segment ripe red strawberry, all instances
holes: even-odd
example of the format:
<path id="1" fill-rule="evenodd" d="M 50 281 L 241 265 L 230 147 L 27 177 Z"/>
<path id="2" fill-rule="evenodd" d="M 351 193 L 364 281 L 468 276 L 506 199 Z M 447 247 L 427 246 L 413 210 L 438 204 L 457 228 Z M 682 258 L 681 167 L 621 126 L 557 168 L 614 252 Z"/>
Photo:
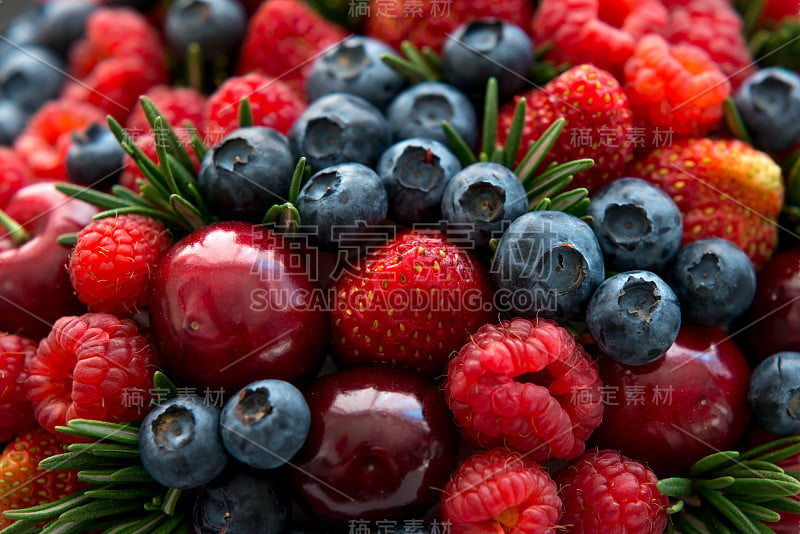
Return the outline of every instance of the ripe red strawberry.
<path id="1" fill-rule="evenodd" d="M 576 64 L 589 63 L 612 73 L 620 79 L 625 61 L 633 54 L 634 46 L 646 34 L 664 32 L 668 22 L 668 11 L 659 0 L 638 0 L 622 2 L 611 2 L 599 0 L 542 0 L 539 5 L 531 22 L 536 43 L 551 42 L 553 46 L 544 58 L 560 63 Z"/>
<path id="2" fill-rule="evenodd" d="M 229 78 L 210 96 L 205 107 L 204 116 L 207 131 L 216 133 L 220 139 L 233 130 L 239 127 L 239 109 L 241 100 L 248 97 L 251 107 L 254 126 L 262 126 L 274 129 L 284 134 L 288 134 L 289 129 L 306 107 L 303 99 L 286 82 L 258 73 L 251 73 L 244 76 Z"/>
<path id="3" fill-rule="evenodd" d="M 470 339 L 450 362 L 444 387 L 448 403 L 463 434 L 482 447 L 507 446 L 523 451 L 535 460 L 575 458 L 583 452 L 587 438 L 602 420 L 603 408 L 600 395 L 601 384 L 597 367 L 568 331 L 552 321 L 543 319 L 531 320 L 518 318 L 511 321 L 503 321 L 498 325 L 483 325 Z"/>
<path id="4" fill-rule="evenodd" d="M 56 321 L 49 335 L 40 342 L 36 353 L 30 364 L 30 373 L 26 382 L 27 398 L 33 403 L 35 416 L 40 425 L 48 431 L 55 432 L 55 427 L 77 418 L 116 422 L 140 420 L 146 415 L 149 404 L 153 373 L 157 370 L 159 359 L 155 350 L 139 332 L 135 322 L 103 313 L 89 313 L 82 316 L 64 317 Z"/>
<path id="5" fill-rule="evenodd" d="M 771 255 L 777 243 L 776 221 L 782 206 L 784 191 L 780 167 L 767 155 L 738 140 L 692 138 L 677 140 L 669 146 L 658 147 L 633 162 L 628 169 L 628 175 L 640 177 L 654 183 L 670 195 L 680 208 L 683 216 L 683 244 L 708 237 L 722 237 L 732 241 L 745 251 L 758 270 Z"/>
<path id="6" fill-rule="evenodd" d="M 0 209 L 4 209 L 15 192 L 33 181 L 30 171 L 20 158 L 15 151 L 7 147 L 0 147 Z"/>
<path id="7" fill-rule="evenodd" d="M 511 125 L 518 100 L 523 96 L 528 102 L 521 147 L 527 147 L 530 142 L 536 140 L 557 119 L 563 117 L 566 122 L 563 133 L 556 141 L 545 160 L 544 165 L 556 162 L 562 163 L 576 159 L 590 157 L 595 160 L 595 167 L 576 175 L 571 187 L 586 187 L 592 192 L 609 181 L 621 176 L 628 161 L 632 160 L 635 141 L 632 113 L 626 96 L 617 80 L 608 72 L 588 64 L 584 64 L 572 68 L 550 82 L 542 89 L 535 89 L 519 96 L 501 108 L 499 116 L 499 141 L 503 143 Z M 523 158 L 525 151 L 519 151 L 518 160 Z"/>
<path id="8" fill-rule="evenodd" d="M 42 106 L 30 119 L 25 129 L 15 141 L 14 150 L 36 179 L 67 181 L 66 157 L 69 147 L 72 143 L 72 132 L 77 131 L 85 131 L 93 122 L 106 124 L 105 112 L 87 103 L 71 102 L 62 99 L 49 102 Z"/>
<path id="9" fill-rule="evenodd" d="M 335 300 L 331 317 L 333 342 L 339 362 L 348 367 L 373 363 L 400 365 L 430 375 L 442 374 L 451 351 L 457 350 L 479 326 L 493 320 L 492 289 L 486 269 L 471 253 L 459 248 L 439 231 L 428 232 L 405 230 L 387 243 L 370 252 L 359 262 L 357 267 L 346 272 L 335 283 L 333 293 Z"/>
<path id="10" fill-rule="evenodd" d="M 7 510 L 14 510 L 56 501 L 81 489 L 85 484 L 77 480 L 77 471 L 37 471 L 39 462 L 48 457 L 65 452 L 63 447 L 53 434 L 38 427 L 20 435 L 6 446 L 0 458 L 0 528 L 4 528 L 14 523 L 1 514 Z"/>
<path id="11" fill-rule="evenodd" d="M 702 49 L 690 44 L 669 44 L 658 35 L 647 35 L 636 46 L 633 56 L 624 65 L 624 88 L 637 124 L 645 128 L 647 138 L 654 139 L 653 132 L 660 131 L 679 136 L 703 136 L 717 128 L 723 115 L 723 102 L 730 95 L 731 87 L 724 74 Z"/>
<path id="12" fill-rule="evenodd" d="M 32 427 L 34 423 L 33 412 L 31 404 L 26 398 L 25 382 L 28 375 L 28 365 L 36 350 L 37 345 L 33 340 L 16 335 L 2 334 L 0 338 L 0 443 L 8 442 L 18 434 L 27 430 Z"/>
<path id="13" fill-rule="evenodd" d="M 559 522 L 562 511 L 562 504 L 557 492 L 556 484 L 542 467 L 522 453 L 502 448 L 478 452 L 466 460 L 453 474 L 445 489 L 441 499 L 442 520 L 451 522 L 452 534 L 488 534 L 506 532 L 517 534 L 553 534 L 560 531 Z"/>
<path id="14" fill-rule="evenodd" d="M 160 256 L 171 245 L 171 236 L 161 223 L 151 218 L 138 215 L 122 215 L 93 221 L 78 233 L 77 243 L 70 257 L 69 265 L 70 279 L 80 300 L 85 303 L 90 311 L 111 313 L 123 317 L 134 314 L 149 304 L 151 275 Z"/>
<path id="15" fill-rule="evenodd" d="M 642 464 L 609 449 L 587 451 L 558 475 L 557 481 L 564 506 L 562 522 L 565 533 L 584 534 L 598 534 L 610 532 L 626 532 L 642 534 L 658 534 L 663 533 L 667 523 L 666 507 L 669 499 L 656 488 L 658 479 L 652 471 Z"/>
<path id="16" fill-rule="evenodd" d="M 431 0 L 371 0 L 369 7 L 369 12 L 366 18 L 366 34 L 379 39 L 398 50 L 403 40 L 409 40 L 419 47 L 429 46 L 437 52 L 441 49 L 448 35 L 460 25 L 472 19 L 489 17 L 502 19 L 527 29 L 532 13 L 532 4 L 527 0 L 467 0 L 453 1 Z"/>
<path id="17" fill-rule="evenodd" d="M 305 81 L 315 59 L 325 48 L 344 39 L 347 35 L 344 29 L 325 19 L 306 3 L 299 0 L 272 0 L 263 3 L 250 20 L 242 48 L 237 71 L 240 75 L 255 71 L 260 72 L 270 77 L 278 78 L 291 86 L 297 94 L 304 94 Z"/>

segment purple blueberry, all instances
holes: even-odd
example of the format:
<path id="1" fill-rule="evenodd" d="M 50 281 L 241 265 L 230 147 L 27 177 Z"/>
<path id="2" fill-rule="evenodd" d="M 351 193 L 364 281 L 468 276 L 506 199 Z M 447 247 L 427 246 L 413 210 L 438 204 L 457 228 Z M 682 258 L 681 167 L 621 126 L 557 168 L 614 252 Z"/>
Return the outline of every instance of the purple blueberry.
<path id="1" fill-rule="evenodd" d="M 352 36 L 329 49 L 315 60 L 305 86 L 309 103 L 325 95 L 339 92 L 351 94 L 361 97 L 380 109 L 384 109 L 395 95 L 404 87 L 404 79 L 396 71 L 384 63 L 380 57 L 384 54 L 396 54 L 391 48 L 378 40 L 363 36 Z"/>
<path id="2" fill-rule="evenodd" d="M 542 317 L 566 322 L 582 313 L 586 304 L 602 281 L 605 275 L 602 253 L 596 238 L 588 224 L 577 217 L 558 211 L 534 211 L 522 215 L 515 220 L 504 233 L 498 244 L 491 269 L 499 308 L 529 318 Z"/>
<path id="3" fill-rule="evenodd" d="M 500 99 L 507 99 L 523 90 L 528 84 L 527 80 L 534 63 L 533 43 L 524 30 L 513 24 L 497 19 L 486 18 L 473 20 L 460 26 L 448 36 L 442 51 L 442 63 L 445 79 L 471 97 L 482 97 L 486 87 L 487 80 L 494 76 L 498 81 Z"/>
<path id="4" fill-rule="evenodd" d="M 66 165 L 70 181 L 95 188 L 107 188 L 117 183 L 122 172 L 125 153 L 113 134 L 109 129 L 93 122 L 84 132 L 76 132 L 72 135 L 73 141 L 67 152 Z"/>
<path id="5" fill-rule="evenodd" d="M 763 150 L 774 151 L 787 149 L 800 140 L 800 75 L 788 69 L 780 67 L 768 67 L 758 71 L 745 80 L 734 95 L 734 102 L 755 146 Z"/>
<path id="6" fill-rule="evenodd" d="M 492 238 L 499 238 L 511 222 L 528 211 L 528 202 L 525 189 L 516 174 L 500 164 L 488 162 L 480 162 L 467 166 L 451 178 L 443 192 L 441 206 L 442 216 L 447 222 L 468 224 L 472 229 L 470 236 L 473 244 L 479 248 L 486 247 Z"/>
<path id="7" fill-rule="evenodd" d="M 56 0 L 43 4 L 37 21 L 36 38 L 36 43 L 49 49 L 58 54 L 66 55 L 72 45 L 83 37 L 86 23 L 89 17 L 97 8 L 96 3 L 90 0 Z"/>
<path id="8" fill-rule="evenodd" d="M 439 220 L 441 213 L 441 201 L 444 190 L 449 181 L 461 168 L 461 164 L 453 153 L 442 143 L 428 139 L 414 138 L 398 142 L 387 149 L 382 155 L 377 166 L 377 171 L 381 178 L 389 196 L 390 214 L 395 221 L 408 226 L 421 222 L 433 222 Z"/>
<path id="9" fill-rule="evenodd" d="M 65 78 L 63 74 L 64 65 L 62 60 L 48 49 L 37 46 L 27 46 L 10 50 L 3 55 L 0 64 L 0 98 L 14 101 L 24 111 L 30 113 L 34 112 L 47 101 L 58 97 L 61 92 Z"/>
<path id="10" fill-rule="evenodd" d="M 196 395 L 176 397 L 157 406 L 150 411 L 141 424 L 139 446 L 142 465 L 151 477 L 159 483 L 170 488 L 186 489 L 199 487 L 212 481 L 224 471 L 228 457 L 222 442 L 219 428 L 220 410 Z"/>
<path id="11" fill-rule="evenodd" d="M 682 218 L 680 210 L 671 197 L 647 181 L 637 178 L 622 178 L 613 181 L 593 194 L 587 213 L 593 218 L 593 228 L 603 251 L 607 267 L 615 271 L 644 270 L 659 272 L 674 258 L 680 247 L 682 232 Z"/>
<path id="12" fill-rule="evenodd" d="M 19 105 L 14 101 L 0 98 L 0 146 L 10 146 L 24 129 L 28 120 L 29 114 L 21 109 Z"/>
<path id="13" fill-rule="evenodd" d="M 316 230 L 316 240 L 320 248 L 327 250 L 335 249 L 343 233 L 347 233 L 350 240 L 358 236 L 353 235 L 359 227 L 369 228 L 382 223 L 386 217 L 388 210 L 388 197 L 384 186 L 379 176 L 367 166 L 357 163 L 346 163 L 325 168 L 313 175 L 304 185 L 300 191 L 296 203 L 302 224 Z"/>
<path id="14" fill-rule="evenodd" d="M 386 114 L 395 141 L 418 137 L 431 139 L 443 142 L 447 141 L 442 128 L 442 121 L 448 121 L 467 143 L 474 148 L 477 142 L 478 128 L 476 113 L 467 96 L 451 85 L 439 82 L 421 82 L 398 94 L 387 109 Z"/>
<path id="15" fill-rule="evenodd" d="M 310 104 L 292 126 L 289 133 L 292 150 L 297 157 L 305 156 L 311 168 L 316 171 L 341 163 L 354 162 L 373 167 L 380 156 L 390 144 L 391 136 L 388 123 L 380 111 L 374 106 L 360 97 L 343 93 L 334 93 L 322 97 Z"/>
<path id="16" fill-rule="evenodd" d="M 213 213 L 224 219 L 260 222 L 269 207 L 275 204 L 287 202 L 292 175 L 296 164 L 287 139 L 283 134 L 267 127 L 248 127 L 234 130 L 224 137 L 222 141 L 206 153 L 200 167 L 198 178 L 200 192 Z"/>
<path id="17" fill-rule="evenodd" d="M 657 275 L 648 271 L 636 270 L 617 274 L 604 281 L 593 294 L 586 309 L 586 325 L 599 348 L 610 358 L 625 365 L 643 365 L 656 360 L 663 355 L 676 339 L 681 323 L 680 305 L 676 296 L 668 284 Z"/>
<path id="18" fill-rule="evenodd" d="M 246 29 L 247 21 L 245 10 L 238 0 L 176 0 L 170 4 L 165 19 L 165 35 L 174 52 L 184 58 L 188 48 L 193 42 L 199 45 L 206 60 L 226 56 L 240 44 Z"/>
<path id="19" fill-rule="evenodd" d="M 267 379 L 251 383 L 228 400 L 222 410 L 220 421 L 222 441 L 225 447 L 232 456 L 241 462 L 258 469 L 273 469 L 287 463 L 304 444 L 310 427 L 310 412 L 302 393 L 292 384 L 281 380 Z"/>
<path id="20" fill-rule="evenodd" d="M 750 378 L 748 393 L 748 400 L 755 416 L 760 425 L 770 432 L 780 435 L 790 435 L 800 433 L 800 352 L 779 352 L 763 360 L 753 371 Z"/>
<path id="21" fill-rule="evenodd" d="M 700 325 L 724 327 L 745 312 L 749 307 L 755 295 L 756 287 L 756 271 L 747 254 L 730 241 L 720 238 L 709 238 L 693 242 L 682 247 L 670 268 L 668 280 L 679 298 L 685 319 Z"/>

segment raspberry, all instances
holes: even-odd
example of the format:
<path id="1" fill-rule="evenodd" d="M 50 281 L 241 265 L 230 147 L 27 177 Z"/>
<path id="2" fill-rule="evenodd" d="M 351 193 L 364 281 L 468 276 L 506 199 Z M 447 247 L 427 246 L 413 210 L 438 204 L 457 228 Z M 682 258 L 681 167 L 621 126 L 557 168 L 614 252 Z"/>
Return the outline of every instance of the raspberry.
<path id="1" fill-rule="evenodd" d="M 262 126 L 274 129 L 286 135 L 292 125 L 305 109 L 304 100 L 288 85 L 280 80 L 256 73 L 252 73 L 244 76 L 229 78 L 210 96 L 205 107 L 204 116 L 207 131 L 219 133 L 221 137 L 237 128 L 239 124 L 238 116 L 240 101 L 246 97 L 250 100 L 254 126 Z"/>
<path id="2" fill-rule="evenodd" d="M 613 450 L 604 449 L 587 451 L 570 466 L 560 473 L 556 479 L 564 505 L 562 523 L 570 533 L 583 534 L 614 532 L 634 532 L 642 534 L 659 533 L 664 531 L 667 521 L 666 507 L 669 499 L 656 488 L 657 476 L 641 463 L 630 459 Z"/>
<path id="3" fill-rule="evenodd" d="M 613 2 L 598 0 L 542 0 L 532 20 L 533 33 L 537 43 L 550 41 L 554 46 L 546 53 L 546 58 L 555 62 L 572 64 L 589 63 L 608 71 L 620 79 L 625 61 L 632 55 L 636 43 L 646 34 L 661 31 L 668 25 L 668 11 L 658 0 L 639 0 L 620 2 Z"/>
<path id="4" fill-rule="evenodd" d="M 722 103 L 730 95 L 731 87 L 725 76 L 703 50 L 692 45 L 671 45 L 659 36 L 651 35 L 643 38 L 636 47 L 634 54 L 625 64 L 625 81 L 624 88 L 634 115 L 641 125 L 652 130 L 670 131 L 679 136 L 706 135 L 718 126 L 723 113 Z"/>
<path id="5" fill-rule="evenodd" d="M 17 434 L 26 430 L 33 426 L 34 421 L 31 403 L 26 399 L 25 382 L 28 375 L 28 364 L 36 350 L 37 345 L 33 340 L 20 336 L 5 334 L 0 336 L 0 442 L 7 442 L 14 438 Z"/>
<path id="6" fill-rule="evenodd" d="M 184 124 L 188 120 L 198 132 L 203 132 L 203 111 L 206 104 L 205 96 L 190 88 L 178 87 L 173 87 L 165 85 L 157 85 L 143 94 L 152 101 L 163 117 L 172 126 L 176 133 L 185 131 Z M 126 126 L 131 137 L 149 132 L 151 128 L 140 103 L 137 103 L 126 121 Z"/>
<path id="7" fill-rule="evenodd" d="M 583 452 L 586 439 L 602 420 L 603 406 L 599 395 L 601 386 L 597 368 L 584 350 L 565 329 L 546 319 L 530 320 L 517 318 L 497 325 L 484 325 L 449 363 L 447 377 L 444 387 L 448 403 L 463 433 L 482 447 L 508 446 L 525 451 L 535 460 L 575 458 Z"/>
<path id="8" fill-rule="evenodd" d="M 259 71 L 268 76 L 278 78 L 291 86 L 297 94 L 304 94 L 304 86 L 314 60 L 325 48 L 344 39 L 347 34 L 343 29 L 325 19 L 304 2 L 297 0 L 271 0 L 263 3 L 250 20 L 243 44 L 237 71 L 240 75 L 255 71 Z"/>
<path id="9" fill-rule="evenodd" d="M 66 155 L 72 140 L 72 131 L 85 131 L 91 123 L 105 124 L 105 113 L 90 104 L 56 100 L 45 104 L 30 119 L 26 128 L 20 135 L 14 145 L 16 153 L 31 172 L 34 177 L 39 179 L 67 181 Z"/>
<path id="10" fill-rule="evenodd" d="M 15 151 L 7 147 L 0 147 L 0 209 L 5 209 L 9 201 L 16 191 L 32 182 L 31 172 L 16 153 Z"/>
<path id="11" fill-rule="evenodd" d="M 517 534 L 538 534 L 555 533 L 562 513 L 562 506 L 555 483 L 544 469 L 521 453 L 502 448 L 495 448 L 491 450 L 478 452 L 469 458 L 454 472 L 445 488 L 441 501 L 442 519 L 451 522 L 453 534 L 468 534 L 510 532 Z"/>
<path id="12" fill-rule="evenodd" d="M 170 235 L 161 223 L 151 218 L 138 215 L 123 215 L 94 221 L 79 232 L 77 243 L 70 257 L 69 265 L 70 279 L 79 299 L 86 304 L 90 311 L 111 313 L 121 316 L 133 315 L 150 302 L 150 276 L 159 257 L 171 244 Z"/>
<path id="13" fill-rule="evenodd" d="M 27 397 L 33 404 L 35 418 L 44 429 L 55 433 L 56 427 L 76 418 L 115 422 L 141 420 L 147 414 L 153 375 L 159 362 L 158 355 L 148 342 L 138 331 L 137 324 L 130 320 L 103 313 L 88 313 L 81 316 L 63 317 L 56 322 L 48 336 L 41 341 L 30 365 L 29 377 L 26 382 Z"/>
<path id="14" fill-rule="evenodd" d="M 666 37 L 668 41 L 675 44 L 691 44 L 704 50 L 729 80 L 734 91 L 746 79 L 756 71 L 756 67 L 744 37 L 742 19 L 728 0 L 662 0 L 671 13 Z"/>
<path id="15" fill-rule="evenodd" d="M 403 40 L 409 40 L 421 48 L 427 46 L 436 51 L 440 51 L 448 35 L 460 25 L 475 18 L 498 18 L 524 28 L 528 26 L 533 11 L 531 3 L 527 0 L 460 0 L 456 2 L 437 0 L 371 0 L 366 21 L 366 34 L 376 38 L 399 50 Z"/>

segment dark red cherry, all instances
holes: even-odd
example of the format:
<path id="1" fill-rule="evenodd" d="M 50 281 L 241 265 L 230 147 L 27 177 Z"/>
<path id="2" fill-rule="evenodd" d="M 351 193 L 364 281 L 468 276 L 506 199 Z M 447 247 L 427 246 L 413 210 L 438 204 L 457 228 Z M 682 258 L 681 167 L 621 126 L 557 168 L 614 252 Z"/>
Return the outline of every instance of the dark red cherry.
<path id="1" fill-rule="evenodd" d="M 256 380 L 270 378 L 296 382 L 313 378 L 323 363 L 328 340 L 328 317 L 320 288 L 313 280 L 305 263 L 305 256 L 295 251 L 284 238 L 264 227 L 242 222 L 229 221 L 210 225 L 189 235 L 173 246 L 160 261 L 156 273 L 150 310 L 152 323 L 163 354 L 168 361 L 170 376 L 177 382 L 199 388 L 223 389 L 227 395 Z"/>
<path id="2" fill-rule="evenodd" d="M 605 406 L 603 422 L 593 435 L 593 440 L 601 447 L 617 449 L 627 456 L 645 462 L 661 476 L 682 474 L 697 460 L 710 453 L 732 448 L 741 437 L 750 419 L 747 392 L 750 370 L 746 359 L 736 344 L 721 329 L 688 325 L 682 326 L 677 339 L 662 358 L 650 364 L 639 366 L 625 366 L 604 357 L 599 359 Z"/>
<path id="3" fill-rule="evenodd" d="M 432 382 L 409 371 L 382 367 L 353 369 L 324 376 L 311 385 L 305 393 L 311 412 L 311 429 L 305 445 L 293 460 L 295 466 L 290 475 L 299 501 L 313 514 L 327 521 L 402 519 L 418 516 L 437 502 L 440 496 L 435 488 L 442 488 L 457 465 L 459 438 L 442 393 Z"/>

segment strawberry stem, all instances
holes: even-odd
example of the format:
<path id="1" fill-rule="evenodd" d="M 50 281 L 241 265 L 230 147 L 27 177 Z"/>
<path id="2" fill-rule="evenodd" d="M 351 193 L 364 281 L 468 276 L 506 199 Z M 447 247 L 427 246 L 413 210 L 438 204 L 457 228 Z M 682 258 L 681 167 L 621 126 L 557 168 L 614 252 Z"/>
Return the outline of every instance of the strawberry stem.
<path id="1" fill-rule="evenodd" d="M 15 245 L 19 246 L 28 241 L 31 237 L 30 233 L 24 229 L 24 227 L 7 214 L 4 210 L 0 209 L 0 225 L 6 230 L 7 234 Z"/>

